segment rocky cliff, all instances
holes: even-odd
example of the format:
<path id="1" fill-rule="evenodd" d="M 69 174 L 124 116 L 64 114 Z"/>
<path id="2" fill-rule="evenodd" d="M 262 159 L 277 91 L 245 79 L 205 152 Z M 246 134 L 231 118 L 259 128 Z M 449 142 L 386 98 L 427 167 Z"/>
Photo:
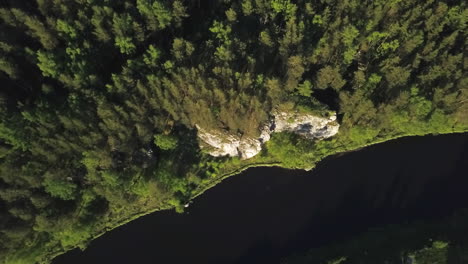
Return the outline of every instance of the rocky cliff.
<path id="1" fill-rule="evenodd" d="M 330 137 L 336 134 L 339 129 L 339 125 L 336 121 L 336 113 L 328 117 L 322 117 L 296 112 L 289 113 L 285 112 L 275 112 L 269 124 L 264 126 L 258 138 L 247 137 L 243 136 L 235 135 L 222 131 L 209 131 L 197 126 L 200 143 L 201 148 L 205 149 L 210 155 L 218 157 L 221 156 L 237 156 L 243 159 L 248 159 L 258 154 L 262 149 L 262 145 L 270 139 L 270 133 L 287 131 L 301 135 L 309 139 L 321 139 Z"/>

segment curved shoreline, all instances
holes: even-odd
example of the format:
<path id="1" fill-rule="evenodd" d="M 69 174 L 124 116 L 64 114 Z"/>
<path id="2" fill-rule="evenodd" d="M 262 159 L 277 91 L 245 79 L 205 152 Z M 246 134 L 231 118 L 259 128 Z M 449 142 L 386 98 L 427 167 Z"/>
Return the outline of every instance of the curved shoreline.
<path id="1" fill-rule="evenodd" d="M 280 162 L 262 162 L 246 164 L 230 172 L 221 175 L 215 178 L 206 184 L 200 185 L 200 188 L 196 189 L 194 194 L 187 202 L 191 201 L 229 177 L 237 175 L 250 168 L 259 167 L 274 167 L 276 166 L 281 168 L 299 170 L 312 170 L 316 164 L 325 158 L 328 157 L 339 154 L 356 151 L 374 145 L 405 137 L 428 136 L 433 136 L 451 134 L 458 134 L 467 133 L 468 130 L 454 130 L 447 132 L 430 132 L 423 134 L 400 134 L 378 139 L 366 144 L 357 146 L 343 146 L 343 149 L 336 149 L 331 153 L 322 156 L 315 162 L 311 168 L 306 168 L 296 167 L 294 168 L 285 166 Z M 156 212 L 175 208 L 176 207 L 165 202 L 163 206 L 149 208 L 138 213 L 133 214 L 126 218 L 122 219 L 107 226 L 100 232 L 83 243 L 87 245 L 104 234 L 139 218 Z M 54 258 L 67 252 L 74 249 L 79 248 L 79 245 L 75 245 L 55 251 L 43 257 L 40 263 L 51 263 Z"/>

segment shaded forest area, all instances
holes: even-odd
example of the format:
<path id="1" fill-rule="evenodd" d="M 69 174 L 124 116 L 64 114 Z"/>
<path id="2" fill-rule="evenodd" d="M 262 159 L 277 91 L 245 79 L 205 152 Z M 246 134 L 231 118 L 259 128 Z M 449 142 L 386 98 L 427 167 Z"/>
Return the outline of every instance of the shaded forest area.
<path id="1" fill-rule="evenodd" d="M 46 0 L 28 1 L 4 0 L 0 3 L 0 109 L 0 261 L 8 263 L 31 263 L 50 260 L 55 254 L 77 246 L 85 247 L 89 239 L 146 208 L 181 207 L 197 190 L 231 168 L 240 168 L 244 162 L 234 159 L 212 159 L 198 148 L 195 125 L 214 130 L 224 130 L 241 135 L 257 136 L 273 109 L 320 111 L 330 109 L 338 112 L 341 129 L 336 138 L 315 143 L 284 133 L 275 135 L 255 162 L 278 162 L 287 167 L 303 167 L 339 150 L 355 148 L 390 137 L 431 133 L 445 133 L 468 130 L 468 64 L 467 49 L 468 11 L 466 1 L 448 0 L 441 1 L 389 0 L 362 1 L 356 0 L 203 0 L 146 0 L 122 1 L 100 0 Z"/>

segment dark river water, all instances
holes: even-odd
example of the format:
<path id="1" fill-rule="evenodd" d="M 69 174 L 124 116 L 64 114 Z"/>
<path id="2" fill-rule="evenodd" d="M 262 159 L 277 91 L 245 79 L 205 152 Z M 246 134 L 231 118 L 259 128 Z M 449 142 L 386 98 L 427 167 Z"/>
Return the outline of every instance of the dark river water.
<path id="1" fill-rule="evenodd" d="M 54 264 L 95 263 L 160 263 L 165 264 L 228 263 L 278 263 L 284 257 L 301 250 L 330 244 L 354 236 L 371 228 L 388 224 L 404 223 L 413 220 L 435 218 L 448 215 L 456 209 L 468 207 L 468 134 L 447 135 L 404 138 L 369 147 L 362 150 L 328 158 L 323 161 L 311 172 L 286 170 L 278 168 L 252 168 L 239 175 L 231 177 L 194 200 L 184 214 L 178 214 L 173 211 L 156 212 L 118 228 L 93 241 L 85 251 L 74 250 L 57 258 Z"/>

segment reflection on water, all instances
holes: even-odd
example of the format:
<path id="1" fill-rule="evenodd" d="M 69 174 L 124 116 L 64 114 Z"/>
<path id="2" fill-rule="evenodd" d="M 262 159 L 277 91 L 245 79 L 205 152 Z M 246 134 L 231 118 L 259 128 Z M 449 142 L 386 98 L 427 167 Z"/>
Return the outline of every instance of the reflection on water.
<path id="1" fill-rule="evenodd" d="M 395 225 L 389 225 L 371 229 L 352 238 L 326 246 L 312 249 L 306 252 L 293 255 L 286 258 L 280 263 L 285 264 L 327 263 L 340 264 L 430 264 L 468 264 L 468 210 L 462 209 L 449 216 L 438 219 L 422 220 Z"/>
<path id="2" fill-rule="evenodd" d="M 92 242 L 89 248 L 83 252 L 76 250 L 57 258 L 55 263 L 172 263 L 277 263 L 286 256 L 314 247 L 321 247 L 345 241 L 371 228 L 421 219 L 429 220 L 448 215 L 456 208 L 466 207 L 468 203 L 468 148 L 468 134 L 431 137 L 404 138 L 325 160 L 311 172 L 293 171 L 276 168 L 254 168 L 228 179 L 195 200 L 183 215 L 171 211 L 159 212 L 143 217 L 117 229 Z"/>

